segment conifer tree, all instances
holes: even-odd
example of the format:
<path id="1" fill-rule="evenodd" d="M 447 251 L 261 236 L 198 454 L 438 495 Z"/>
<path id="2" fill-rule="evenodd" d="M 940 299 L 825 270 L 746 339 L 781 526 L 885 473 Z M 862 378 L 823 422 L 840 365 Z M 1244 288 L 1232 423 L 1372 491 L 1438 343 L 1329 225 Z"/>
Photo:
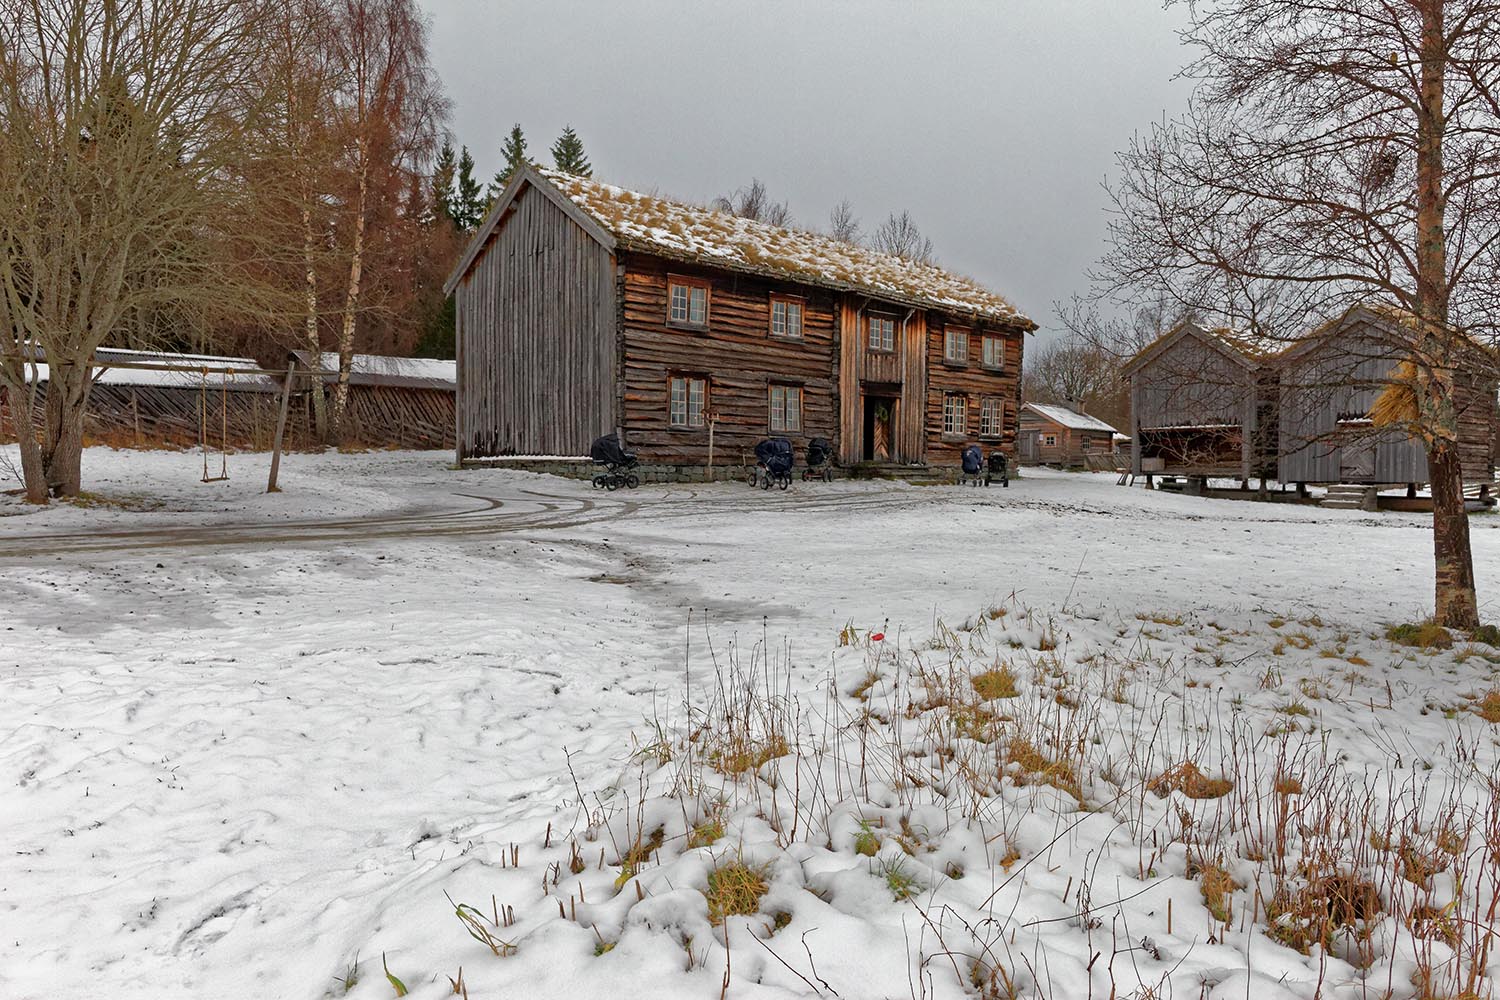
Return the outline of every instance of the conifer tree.
<path id="1" fill-rule="evenodd" d="M 432 200 L 434 209 L 438 217 L 457 225 L 455 197 L 456 157 L 450 142 L 445 140 L 436 160 L 432 180 Z"/>
<path id="2" fill-rule="evenodd" d="M 501 193 L 509 182 L 514 172 L 529 161 L 527 154 L 527 144 L 520 123 L 515 123 L 503 145 L 502 152 L 505 158 L 505 168 L 495 176 L 488 192 L 490 202 Z"/>
<path id="3" fill-rule="evenodd" d="M 480 184 L 473 175 L 474 160 L 468 148 L 464 146 L 459 157 L 457 187 L 456 195 L 454 203 L 455 213 L 453 217 L 456 225 L 464 231 L 476 229 L 483 219 L 487 205 L 481 196 L 482 190 Z"/>
<path id="4" fill-rule="evenodd" d="M 550 149 L 556 168 L 560 171 L 579 176 L 588 177 L 592 175 L 592 167 L 585 153 L 582 142 L 570 125 L 565 125 L 562 133 Z"/>

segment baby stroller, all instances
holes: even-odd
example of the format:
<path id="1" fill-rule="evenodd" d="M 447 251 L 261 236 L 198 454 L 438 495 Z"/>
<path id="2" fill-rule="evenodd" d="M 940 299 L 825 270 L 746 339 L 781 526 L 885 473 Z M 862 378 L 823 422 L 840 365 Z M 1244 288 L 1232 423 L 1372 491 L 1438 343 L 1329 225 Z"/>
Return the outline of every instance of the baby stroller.
<path id="1" fill-rule="evenodd" d="M 958 480 L 959 485 L 971 485 L 977 487 L 984 481 L 984 458 L 980 446 L 976 444 L 969 444 L 963 450 L 961 456 L 961 468 Z"/>
<path id="2" fill-rule="evenodd" d="M 761 441 L 755 448 L 757 466 L 750 474 L 748 480 L 751 486 L 759 485 L 768 491 L 773 483 L 783 490 L 787 489 L 792 481 L 791 471 L 794 463 L 793 450 L 790 441 L 785 438 L 772 438 Z"/>
<path id="3" fill-rule="evenodd" d="M 809 443 L 806 452 L 807 467 L 802 471 L 801 478 L 805 481 L 819 478 L 826 482 L 830 482 L 832 478 L 831 460 L 832 456 L 832 450 L 831 443 L 825 438 L 812 438 Z"/>
<path id="4" fill-rule="evenodd" d="M 1002 486 L 1008 488 L 1009 483 L 1008 474 L 1008 458 L 1002 451 L 994 450 L 989 454 L 987 469 L 984 481 L 987 488 L 993 480 L 998 480 Z"/>
<path id="5" fill-rule="evenodd" d="M 610 434 L 597 438 L 591 445 L 590 454 L 593 464 L 605 466 L 605 472 L 595 475 L 592 480 L 593 487 L 613 491 L 623 486 L 633 489 L 639 485 L 639 478 L 631 471 L 638 466 L 637 455 L 624 451 L 616 434 Z"/>

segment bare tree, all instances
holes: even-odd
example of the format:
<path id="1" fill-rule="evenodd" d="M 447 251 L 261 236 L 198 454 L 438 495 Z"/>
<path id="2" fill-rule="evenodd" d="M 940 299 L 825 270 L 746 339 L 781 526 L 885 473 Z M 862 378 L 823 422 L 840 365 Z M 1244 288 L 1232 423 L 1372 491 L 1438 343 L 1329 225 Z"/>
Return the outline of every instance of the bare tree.
<path id="1" fill-rule="evenodd" d="M 427 58 L 427 24 L 412 0 L 341 0 L 335 12 L 332 52 L 345 70 L 335 98 L 337 126 L 344 138 L 347 167 L 340 223 L 340 244 L 348 258 L 342 314 L 337 338 L 338 370 L 334 388 L 330 421 L 333 438 L 340 439 L 345 427 L 358 320 L 367 303 L 363 299 L 370 224 L 382 201 L 390 209 L 407 193 L 409 173 L 421 173 L 435 149 L 445 105 Z"/>
<path id="2" fill-rule="evenodd" d="M 871 244 L 877 250 L 920 263 L 933 263 L 933 246 L 930 239 L 924 236 L 915 224 L 907 210 L 902 210 L 899 214 L 894 212 L 872 233 Z"/>
<path id="3" fill-rule="evenodd" d="M 854 213 L 852 204 L 848 199 L 844 199 L 831 210 L 829 218 L 829 235 L 836 240 L 853 245 L 859 244 L 861 227 Z"/>
<path id="4" fill-rule="evenodd" d="M 1023 396 L 1028 401 L 1072 405 L 1120 427 L 1128 413 L 1119 373 L 1120 361 L 1117 357 L 1101 347 L 1080 338 L 1069 336 L 1050 341 L 1039 350 L 1027 352 L 1023 377 Z"/>
<path id="5" fill-rule="evenodd" d="M 1143 302 L 1119 304 L 1092 297 L 1075 296 L 1066 303 L 1054 303 L 1054 313 L 1070 341 L 1082 342 L 1121 361 L 1128 360 L 1161 335 L 1197 318 L 1193 311 L 1160 296 Z"/>
<path id="6" fill-rule="evenodd" d="M 1159 296 L 1231 328 L 1283 341 L 1358 304 L 1390 309 L 1407 318 L 1389 351 L 1403 360 L 1391 387 L 1408 401 L 1398 419 L 1425 443 L 1434 507 L 1435 615 L 1442 624 L 1462 628 L 1478 623 L 1468 519 L 1463 505 L 1455 374 L 1475 357 L 1475 340 L 1493 346 L 1500 307 L 1500 121 L 1500 0 L 1347 0 L 1229 0 L 1205 6 L 1180 0 L 1189 10 L 1185 40 L 1200 53 L 1185 73 L 1198 82 L 1189 113 L 1140 137 L 1121 156 L 1108 254 L 1100 271 L 1110 291 Z"/>
<path id="7" fill-rule="evenodd" d="M 166 323 L 190 322 L 208 309 L 235 299 L 240 276 L 225 269 L 221 233 L 248 219 L 233 165 L 244 161 L 248 122 L 259 108 L 262 89 L 256 77 L 264 35 L 264 5 L 225 0 L 0 0 L 0 378 L 15 405 L 28 500 L 79 493 L 85 409 L 94 377 L 90 361 L 105 339 L 147 341 Z M 40 439 L 29 431 L 37 417 L 38 352 L 46 355 L 48 383 Z"/>
<path id="8" fill-rule="evenodd" d="M 753 178 L 749 186 L 737 190 L 731 194 L 714 199 L 710 206 L 715 210 L 740 217 L 781 227 L 792 226 L 792 215 L 786 202 L 772 202 L 764 184 L 757 178 Z"/>

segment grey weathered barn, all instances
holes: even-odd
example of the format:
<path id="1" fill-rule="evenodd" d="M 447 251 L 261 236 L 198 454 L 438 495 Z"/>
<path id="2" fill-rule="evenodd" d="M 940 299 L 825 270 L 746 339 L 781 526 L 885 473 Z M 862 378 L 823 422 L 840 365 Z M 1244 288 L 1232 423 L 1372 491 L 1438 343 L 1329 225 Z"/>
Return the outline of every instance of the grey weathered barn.
<path id="1" fill-rule="evenodd" d="M 1131 388 L 1132 473 L 1231 478 L 1274 478 L 1283 483 L 1312 484 L 1416 485 L 1428 481 L 1424 443 L 1396 428 L 1375 428 L 1369 411 L 1411 353 L 1411 329 L 1392 314 L 1361 306 L 1289 343 L 1257 340 L 1188 323 L 1173 329 L 1138 353 L 1123 369 Z M 1494 359 L 1477 346 L 1458 374 L 1457 407 L 1465 483 L 1492 483 L 1496 458 L 1496 387 Z"/>
<path id="2" fill-rule="evenodd" d="M 1004 299 L 965 277 L 816 234 L 778 227 L 557 172 L 525 166 L 501 194 L 446 284 L 456 297 L 459 395 L 457 453 L 460 462 L 519 456 L 569 458 L 586 454 L 594 437 L 611 432 L 663 474 L 696 478 L 711 464 L 737 465 L 762 437 L 788 436 L 800 452 L 811 437 L 829 438 L 841 463 L 915 467 L 956 461 L 965 442 L 981 441 L 1010 452 L 1014 444 L 1024 337 L 1035 325 Z"/>

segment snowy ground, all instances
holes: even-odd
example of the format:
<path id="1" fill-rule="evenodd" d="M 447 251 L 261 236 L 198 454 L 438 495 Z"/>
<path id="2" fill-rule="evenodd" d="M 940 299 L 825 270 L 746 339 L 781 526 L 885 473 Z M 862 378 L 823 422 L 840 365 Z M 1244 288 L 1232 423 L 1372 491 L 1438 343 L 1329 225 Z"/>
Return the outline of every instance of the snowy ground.
<path id="1" fill-rule="evenodd" d="M 1142 797 L 1132 826 L 1115 816 L 1121 786 L 1108 777 L 1137 746 L 1141 773 L 1200 755 L 1215 774 L 1254 760 L 1226 742 L 1241 724 L 1271 751 L 1305 735 L 1304 752 L 1403 788 L 1417 762 L 1433 764 L 1449 802 L 1475 808 L 1496 758 L 1495 730 L 1467 708 L 1493 684 L 1488 646 L 1422 653 L 1384 641 L 1381 623 L 1418 620 L 1430 606 L 1430 531 L 1424 517 L 1198 499 L 1115 487 L 1113 476 L 1034 472 L 1005 491 L 836 483 L 767 494 L 736 484 L 601 493 L 575 482 L 496 470 L 449 471 L 443 454 L 289 456 L 281 496 L 263 496 L 264 456 L 234 456 L 228 483 L 202 484 L 196 455 L 91 451 L 85 459 L 92 506 L 33 509 L 0 499 L 0 670 L 6 696 L 0 727 L 0 997 L 325 997 L 390 997 L 380 957 L 416 996 L 446 996 L 460 965 L 472 996 L 716 996 L 730 957 L 730 996 L 951 996 L 961 989 L 1072 997 L 1168 982 L 1167 996 L 1246 995 L 1256 972 L 1255 997 L 1311 996 L 1320 964 L 1248 927 L 1211 936 L 1184 831 L 1156 796 Z M 987 811 L 1004 803 L 995 841 L 886 779 L 780 807 L 805 816 L 795 836 L 765 818 L 777 767 L 831 774 L 850 763 L 841 720 L 863 719 L 881 735 L 860 745 L 923 751 L 940 768 L 977 750 L 933 742 L 932 671 L 971 671 L 1014 661 L 1026 711 L 980 711 L 981 724 L 1026 726 L 1027 739 L 1091 733 L 1074 766 L 1081 796 L 1109 827 L 1072 826 L 1078 803 L 1046 780 L 970 789 Z M 682 723 L 714 719 L 714 692 L 767 660 L 796 754 L 732 781 L 692 760 Z M 730 852 L 768 873 L 765 909 L 791 922 L 703 916 L 707 872 Z M 1393 943 L 1362 964 L 1368 995 L 1412 996 L 1411 960 Z M 1476 570 L 1489 619 L 1500 587 L 1500 517 L 1473 519 Z M 443 894 L 498 916 L 516 954 L 500 957 L 468 935 Z M 870 869 L 898 848 L 923 866 L 910 899 L 896 901 Z M 955 935 L 980 940 L 1000 927 L 1030 959 L 953 958 Z M 928 831 L 868 858 L 854 849 L 859 830 L 902 830 L 902 817 Z M 1092 880 L 1092 907 L 1140 892 L 1092 927 L 1071 894 Z M 1462 911 L 1486 877 L 1448 898 L 1388 903 Z M 725 828 L 718 844 L 687 848 L 705 809 Z M 984 733 L 996 776 L 1019 730 Z M 1129 917 L 1129 954 L 1092 940 Z M 1233 910 L 1256 909 L 1253 871 L 1242 870 Z M 1088 719 L 1037 721 L 1058 696 Z M 653 719 L 667 727 L 645 773 L 632 747 L 657 739 Z M 945 864 L 964 855 L 983 880 L 947 878 Z M 661 827 L 665 841 L 632 862 L 629 847 Z M 630 832 L 630 810 L 677 815 Z M 1160 910 L 1170 895 L 1183 915 L 1169 935 Z M 903 718 L 927 743 L 900 737 Z M 1329 982 L 1359 978 L 1337 965 Z"/>

